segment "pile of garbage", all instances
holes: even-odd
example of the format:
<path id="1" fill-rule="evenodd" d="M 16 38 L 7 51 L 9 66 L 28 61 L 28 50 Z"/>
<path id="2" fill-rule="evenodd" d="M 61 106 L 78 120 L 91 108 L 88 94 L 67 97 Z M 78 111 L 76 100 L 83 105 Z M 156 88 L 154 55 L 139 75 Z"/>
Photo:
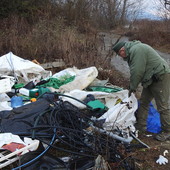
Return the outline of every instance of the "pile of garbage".
<path id="1" fill-rule="evenodd" d="M 0 128 L 1 132 L 0 137 L 1 154 L 0 159 L 0 168 L 12 166 L 14 170 L 22 168 L 27 169 L 41 169 L 45 168 L 58 169 L 78 169 L 103 168 L 107 169 L 111 166 L 115 168 L 134 169 L 133 157 L 127 155 L 132 141 L 135 137 L 135 129 L 134 125 L 136 121 L 134 114 L 138 107 L 138 103 L 134 93 L 128 98 L 128 90 L 111 84 L 106 80 L 101 80 L 97 79 L 98 71 L 95 67 L 91 67 L 82 69 L 72 68 L 68 68 L 54 74 L 50 71 L 45 70 L 39 65 L 31 61 L 22 59 L 10 52 L 0 58 L 0 119 L 1 117 Z M 61 154 L 51 154 L 50 150 L 54 150 Z"/>

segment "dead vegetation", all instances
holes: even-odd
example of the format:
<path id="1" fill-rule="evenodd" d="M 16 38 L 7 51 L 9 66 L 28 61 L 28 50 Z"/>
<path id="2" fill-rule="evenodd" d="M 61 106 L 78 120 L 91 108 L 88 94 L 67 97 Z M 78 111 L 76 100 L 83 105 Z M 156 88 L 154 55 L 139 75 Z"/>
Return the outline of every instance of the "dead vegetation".
<path id="1" fill-rule="evenodd" d="M 155 21 L 147 20 L 140 20 L 133 24 L 131 31 L 127 31 L 125 34 L 130 37 L 130 40 L 135 40 L 133 39 L 139 40 L 150 45 L 159 50 L 163 52 L 167 52 L 170 53 L 170 45 L 169 41 L 170 37 L 170 20 Z"/>

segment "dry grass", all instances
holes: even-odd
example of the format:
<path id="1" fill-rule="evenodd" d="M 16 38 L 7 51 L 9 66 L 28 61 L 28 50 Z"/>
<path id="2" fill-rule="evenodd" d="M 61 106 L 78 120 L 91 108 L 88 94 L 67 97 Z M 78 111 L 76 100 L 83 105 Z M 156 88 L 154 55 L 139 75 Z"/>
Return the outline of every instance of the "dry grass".
<path id="1" fill-rule="evenodd" d="M 2 41 L 0 41 L 0 56 L 11 51 L 15 54 L 24 58 L 31 59 L 37 59 L 41 63 L 50 62 L 48 61 L 53 61 L 57 58 L 61 58 L 66 61 L 69 65 L 84 66 L 89 65 L 93 65 L 94 63 L 89 61 L 92 60 L 97 56 L 97 46 L 95 33 L 94 36 L 87 34 L 82 34 L 78 32 L 76 27 L 72 26 L 68 27 L 64 24 L 64 20 L 56 18 L 49 20 L 46 18 L 41 19 L 38 23 L 33 25 L 29 25 L 25 20 L 23 20 L 16 16 L 14 17 L 3 21 L 3 29 L 0 30 L 0 37 Z M 86 65 L 86 60 L 88 62 Z"/>
<path id="2" fill-rule="evenodd" d="M 135 23 L 134 28 L 132 31 L 128 32 L 128 35 L 131 35 L 131 40 L 136 39 L 148 44 L 158 49 L 159 49 L 164 52 L 170 52 L 170 45 L 169 41 L 170 37 L 170 20 L 168 21 L 156 21 L 142 20 Z"/>
<path id="3" fill-rule="evenodd" d="M 51 62 L 56 60 L 54 59 L 63 59 L 66 64 L 64 68 L 60 68 L 62 69 L 75 66 L 80 69 L 88 67 L 93 66 L 100 70 L 99 73 L 99 79 L 109 79 L 111 83 L 122 86 L 128 83 L 124 83 L 124 79 L 121 74 L 115 71 L 115 69 L 110 66 L 110 61 L 111 55 L 109 51 L 107 56 L 102 56 L 98 50 L 101 42 L 98 39 L 97 35 L 97 31 L 88 24 L 84 22 L 81 27 L 71 26 L 66 26 L 64 19 L 53 18 L 49 20 L 48 17 L 41 19 L 35 24 L 31 25 L 25 20 L 16 16 L 12 16 L 14 17 L 3 20 L 3 25 L 0 30 L 0 37 L 2 41 L 0 41 L 0 54 L 1 56 L 11 51 L 15 54 L 25 59 L 31 60 L 36 59 L 40 63 Z M 53 71 L 59 71 L 58 69 Z"/>
<path id="4" fill-rule="evenodd" d="M 1 22 L 0 37 L 1 38 L 0 45 L 0 54 L 1 56 L 11 51 L 15 54 L 23 58 L 31 60 L 35 59 L 39 62 L 42 63 L 55 61 L 55 59 L 63 59 L 66 64 L 65 68 L 75 66 L 79 68 L 83 68 L 92 66 L 96 66 L 97 69 L 102 68 L 99 72 L 99 79 L 105 79 L 109 78 L 109 81 L 113 84 L 123 87 L 127 88 L 128 81 L 118 72 L 110 66 L 110 58 L 112 57 L 109 53 L 105 56 L 101 56 L 99 49 L 98 51 L 101 42 L 98 39 L 97 35 L 97 31 L 84 21 L 80 27 L 74 26 L 69 26 L 65 24 L 65 20 L 61 18 L 54 17 L 49 19 L 48 14 L 47 17 L 40 18 L 35 24 L 30 24 L 24 19 L 20 17 L 16 16 L 9 18 L 5 19 Z M 162 51 L 170 49 L 169 44 L 169 23 L 160 21 L 149 21 L 145 20 L 136 23 L 136 29 L 130 31 L 131 39 L 137 39 L 149 44 L 158 49 Z M 118 30 L 119 34 L 123 34 L 125 30 Z"/>

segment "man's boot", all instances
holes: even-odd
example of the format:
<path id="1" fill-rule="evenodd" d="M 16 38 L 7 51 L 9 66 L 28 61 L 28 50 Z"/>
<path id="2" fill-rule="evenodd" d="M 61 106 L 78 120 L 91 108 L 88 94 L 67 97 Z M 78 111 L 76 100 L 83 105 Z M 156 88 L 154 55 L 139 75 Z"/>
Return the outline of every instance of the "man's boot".
<path id="1" fill-rule="evenodd" d="M 170 140 L 170 132 L 163 132 L 165 131 L 161 132 L 161 133 L 156 135 L 155 138 L 156 140 L 160 141 L 164 142 L 162 141 Z"/>

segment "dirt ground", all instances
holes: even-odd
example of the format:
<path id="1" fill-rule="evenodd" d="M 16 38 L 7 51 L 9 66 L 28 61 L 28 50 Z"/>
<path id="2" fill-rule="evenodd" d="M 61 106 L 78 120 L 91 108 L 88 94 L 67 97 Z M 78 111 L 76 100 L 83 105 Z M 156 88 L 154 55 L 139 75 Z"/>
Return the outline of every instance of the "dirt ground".
<path id="1" fill-rule="evenodd" d="M 170 139 L 169 141 L 161 142 L 154 139 L 155 133 L 145 132 L 147 133 L 140 134 L 142 133 L 137 134 L 139 135 L 138 138 L 140 140 L 144 143 L 150 147 L 148 148 L 144 147 L 135 149 L 131 151 L 132 156 L 135 160 L 135 170 L 170 170 Z M 155 162 L 159 159 L 159 155 L 161 155 L 168 159 L 168 163 L 164 165 L 163 164 L 161 165 Z M 123 86 L 127 86 L 123 83 L 127 84 L 129 83 L 127 78 L 124 79 L 120 79 L 120 83 Z M 136 94 L 135 94 L 138 100 L 140 97 L 141 91 L 141 87 L 138 87 Z M 133 140 L 132 143 L 140 143 L 135 140 Z M 121 72 L 115 70 L 115 75 L 117 71 L 119 75 L 120 73 Z M 167 151 L 169 152 L 164 155 L 165 150 L 167 153 Z M 122 80 L 124 81 L 121 82 L 121 80 Z"/>
<path id="2" fill-rule="evenodd" d="M 157 134 L 149 133 L 149 137 L 147 134 L 139 134 L 139 139 L 150 147 L 151 148 L 141 148 L 135 149 L 132 153 L 132 154 L 135 159 L 136 169 L 139 170 L 170 170 L 170 140 L 165 142 L 160 142 L 154 139 L 154 136 Z M 112 58 L 112 63 L 116 70 L 118 70 L 114 72 L 121 72 L 124 77 L 124 79 L 120 84 L 125 87 L 129 82 L 128 81 L 126 82 L 129 78 L 130 73 L 129 72 L 129 68 L 127 67 L 127 63 L 126 63 L 119 58 L 121 57 L 116 57 L 116 56 Z M 157 162 L 156 164 L 156 160 L 158 160 L 159 156 L 160 155 L 164 156 L 163 154 L 167 149 L 168 153 L 164 157 L 168 159 L 169 162 L 168 163 L 164 165 L 159 165 Z M 167 53 L 163 53 L 159 52 L 162 57 L 170 64 L 169 59 L 170 56 L 168 52 Z M 139 100 L 140 97 L 141 89 L 140 85 L 137 90 L 136 96 Z"/>
<path id="3" fill-rule="evenodd" d="M 169 170 L 170 168 L 170 152 L 169 154 L 170 146 L 170 141 L 162 142 L 160 142 L 154 139 L 155 134 L 151 133 L 147 133 L 149 134 L 139 134 L 139 139 L 150 147 L 151 148 L 145 148 L 135 149 L 132 153 L 133 157 L 135 158 L 135 162 L 136 168 L 138 170 Z M 163 165 L 163 164 L 161 165 L 155 162 L 158 160 L 159 156 L 160 155 L 164 156 L 169 161 L 167 164 Z M 165 156 L 164 155 L 165 152 Z"/>
<path id="4" fill-rule="evenodd" d="M 143 143 L 147 144 L 150 148 L 143 147 L 141 148 L 134 148 L 130 154 L 131 154 L 135 161 L 135 170 L 170 170 L 170 141 L 162 142 L 157 141 L 154 137 L 157 134 L 147 132 L 143 134 L 140 134 L 139 132 L 139 137 L 138 137 Z M 117 70 L 115 68 L 113 76 L 117 78 L 118 77 L 120 78 L 116 80 L 113 77 L 108 79 L 111 80 L 111 84 L 117 85 L 125 88 L 127 87 L 129 83 L 129 79 L 126 77 L 122 77 L 119 75 L 124 73 L 121 73 Z M 159 156 L 160 155 L 164 156 L 164 151 L 168 150 L 167 151 L 169 152 L 165 155 L 166 160 L 167 158 L 169 162 L 167 164 L 163 165 L 161 165 L 155 162 L 158 160 Z M 141 91 L 142 90 L 140 86 L 139 86 L 135 95 L 136 95 L 137 99 L 141 98 L 140 97 Z M 140 143 L 135 140 L 133 140 L 132 143 L 138 144 Z"/>
<path id="5" fill-rule="evenodd" d="M 161 142 L 154 139 L 155 133 L 145 132 L 147 133 L 140 134 L 142 133 L 137 134 L 139 135 L 138 138 L 140 140 L 145 144 L 149 146 L 149 148 L 144 147 L 135 149 L 131 151 L 132 156 L 135 160 L 135 170 L 170 170 L 170 139 L 169 141 Z M 167 160 L 168 158 L 168 164 L 167 162 L 164 166 L 163 164 L 161 165 L 155 162 L 159 159 L 159 155 L 160 155 L 164 156 Z M 136 94 L 135 94 L 138 100 L 140 98 L 141 90 L 140 86 L 137 90 Z M 126 81 L 128 79 L 123 79 L 125 80 L 122 82 L 122 86 Z M 132 143 L 140 143 L 135 140 L 133 140 Z M 165 155 L 165 156 L 164 155 L 164 152 L 168 152 Z M 115 73 L 117 72 L 116 70 Z M 129 83 L 128 81 L 127 83 Z M 121 82 L 120 83 L 121 85 Z"/>

